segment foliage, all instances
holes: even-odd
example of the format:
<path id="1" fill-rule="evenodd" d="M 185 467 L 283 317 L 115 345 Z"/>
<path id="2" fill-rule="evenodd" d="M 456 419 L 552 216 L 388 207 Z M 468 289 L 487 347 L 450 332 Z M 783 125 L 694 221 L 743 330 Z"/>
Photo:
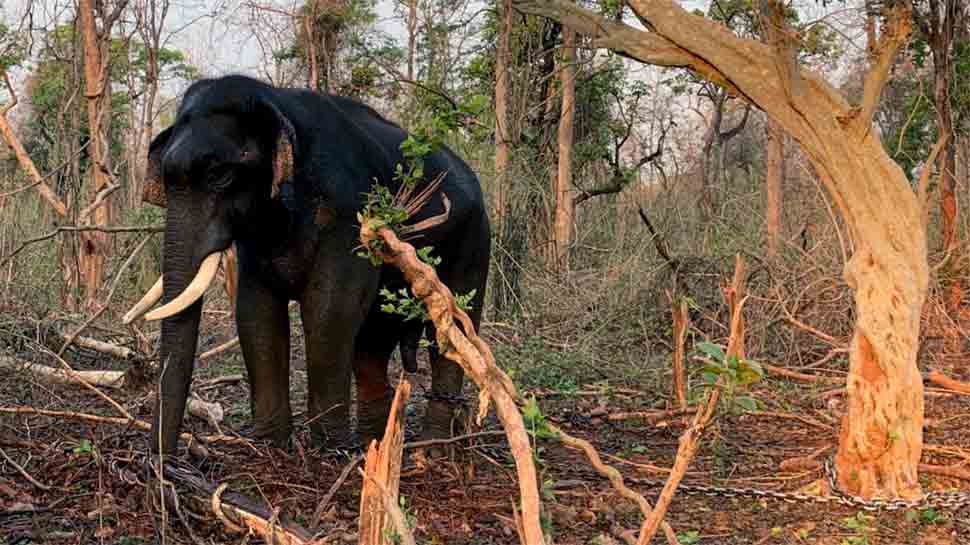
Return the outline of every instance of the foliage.
<path id="1" fill-rule="evenodd" d="M 701 342 L 696 345 L 696 349 L 702 354 L 705 365 L 700 371 L 706 385 L 711 386 L 717 383 L 719 379 L 723 379 L 724 399 L 731 409 L 738 409 L 744 411 L 758 410 L 759 402 L 754 397 L 736 395 L 738 391 L 744 389 L 763 378 L 764 372 L 760 364 L 751 360 L 740 358 L 735 355 L 727 356 L 721 346 L 708 342 Z"/>

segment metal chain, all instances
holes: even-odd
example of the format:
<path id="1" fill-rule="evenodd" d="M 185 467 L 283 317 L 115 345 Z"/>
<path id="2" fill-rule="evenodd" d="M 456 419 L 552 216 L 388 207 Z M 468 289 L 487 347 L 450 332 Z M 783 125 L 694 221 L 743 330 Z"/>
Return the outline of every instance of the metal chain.
<path id="1" fill-rule="evenodd" d="M 686 484 L 680 483 L 677 490 L 689 495 L 701 495 L 721 497 L 762 497 L 775 499 L 790 503 L 804 502 L 817 503 L 838 503 L 844 505 L 857 507 L 867 511 L 895 511 L 907 509 L 944 508 L 954 510 L 970 505 L 970 491 L 955 490 L 930 492 L 918 500 L 908 501 L 904 500 L 874 499 L 867 500 L 861 497 L 843 493 L 838 486 L 836 472 L 830 458 L 825 458 L 823 466 L 830 489 L 834 495 L 828 496 L 819 496 L 795 492 L 783 492 L 747 487 L 729 487 Z M 466 398 L 460 394 L 449 394 L 426 391 L 415 396 L 424 398 L 429 401 L 440 401 L 457 405 L 465 404 Z M 667 482 L 663 480 L 639 478 L 626 478 L 629 482 L 648 486 L 663 487 Z"/>
<path id="2" fill-rule="evenodd" d="M 824 467 L 829 485 L 834 495 L 830 496 L 819 496 L 794 492 L 782 492 L 746 487 L 730 487 L 684 484 L 679 484 L 677 490 L 689 495 L 700 495 L 722 497 L 762 497 L 775 499 L 790 503 L 806 502 L 813 503 L 835 503 L 860 508 L 867 511 L 895 511 L 907 509 L 923 509 L 931 507 L 955 510 L 970 504 L 970 492 L 960 491 L 943 491 L 926 493 L 922 499 L 912 501 L 875 499 L 869 500 L 841 492 L 837 484 L 836 473 L 829 459 L 824 459 Z M 648 486 L 663 487 L 667 481 L 657 479 L 627 478 L 629 482 Z"/>

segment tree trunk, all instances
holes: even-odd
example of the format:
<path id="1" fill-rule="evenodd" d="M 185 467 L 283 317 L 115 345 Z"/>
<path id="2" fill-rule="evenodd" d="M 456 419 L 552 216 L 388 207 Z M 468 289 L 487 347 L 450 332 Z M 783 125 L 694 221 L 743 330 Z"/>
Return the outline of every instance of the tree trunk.
<path id="1" fill-rule="evenodd" d="M 700 76 L 733 90 L 763 110 L 799 143 L 848 224 L 855 252 L 845 267 L 845 278 L 854 294 L 857 320 L 850 348 L 850 368 L 847 380 L 847 411 L 843 418 L 836 461 L 839 483 L 845 492 L 865 498 L 880 496 L 913 500 L 923 495 L 917 475 L 923 440 L 923 383 L 916 363 L 921 312 L 929 284 L 924 203 L 917 197 L 900 167 L 889 157 L 873 130 L 872 118 L 896 55 L 911 33 L 911 10 L 908 4 L 897 3 L 884 9 L 885 19 L 871 66 L 865 75 L 861 103 L 851 105 L 829 82 L 797 65 L 787 49 L 737 37 L 720 23 L 687 12 L 672 0 L 628 0 L 628 4 L 651 31 L 647 32 L 602 18 L 565 0 L 514 0 L 524 11 L 553 17 L 595 37 L 596 42 L 653 65 L 688 67 Z"/>
<path id="2" fill-rule="evenodd" d="M 305 16 L 303 21 L 305 34 L 308 75 L 307 88 L 313 91 L 319 91 L 318 57 L 314 29 L 314 21 L 316 18 L 316 2 L 311 2 L 311 12 Z"/>
<path id="3" fill-rule="evenodd" d="M 408 80 L 414 81 L 415 73 L 415 64 L 417 33 L 417 4 L 418 0 L 409 0 L 408 5 L 407 30 L 408 34 L 408 53 L 407 76 Z"/>
<path id="4" fill-rule="evenodd" d="M 784 149 L 784 131 L 776 122 L 769 119 L 766 130 L 767 141 L 766 160 L 766 220 L 767 252 L 770 259 L 777 258 L 781 224 L 783 189 L 785 168 Z"/>
<path id="5" fill-rule="evenodd" d="M 496 149 L 495 158 L 495 175 L 494 216 L 500 229 L 502 220 L 506 209 L 507 177 L 506 172 L 509 162 L 508 99 L 509 44 L 511 29 L 511 16 L 512 10 L 509 0 L 499 0 L 499 12 L 501 16 L 501 28 L 496 58 L 495 113 L 496 117 L 495 134 Z"/>
<path id="6" fill-rule="evenodd" d="M 553 248 L 550 268 L 563 271 L 568 268 L 569 247 L 572 241 L 572 228 L 574 209 L 571 191 L 572 179 L 572 153 L 574 129 L 575 105 L 575 47 L 576 33 L 571 29 L 563 28 L 563 45 L 560 74 L 562 92 L 561 113 L 558 129 L 558 170 L 553 189 L 555 201 L 553 224 Z"/>
<path id="7" fill-rule="evenodd" d="M 91 158 L 89 175 L 91 180 L 90 194 L 93 204 L 102 191 L 108 190 L 110 183 L 106 135 L 103 129 L 110 105 L 106 99 L 108 72 L 106 68 L 107 59 L 102 57 L 101 42 L 95 20 L 95 8 L 93 0 L 80 0 L 79 12 L 84 44 L 84 73 L 90 143 L 88 147 Z M 92 232 L 82 234 L 80 251 L 81 267 L 85 290 L 85 306 L 92 309 L 96 303 L 97 293 L 103 277 L 108 245 L 107 234 Z M 91 213 L 94 225 L 107 225 L 111 219 L 110 199 L 104 198 L 102 204 L 96 206 Z M 104 39 L 110 40 L 110 27 L 102 30 Z M 88 218 L 79 218 L 83 223 Z"/>

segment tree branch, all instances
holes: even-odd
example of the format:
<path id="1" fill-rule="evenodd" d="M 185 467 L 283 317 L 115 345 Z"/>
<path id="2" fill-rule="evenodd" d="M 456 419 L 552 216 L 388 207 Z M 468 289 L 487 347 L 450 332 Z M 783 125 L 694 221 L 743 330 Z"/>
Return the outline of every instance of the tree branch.
<path id="1" fill-rule="evenodd" d="M 899 50 L 908 39 L 912 31 L 912 21 L 904 2 L 899 2 L 890 8 L 891 12 L 887 15 L 885 26 L 876 48 L 876 57 L 872 66 L 865 76 L 862 102 L 856 111 L 855 122 L 859 131 L 863 133 L 868 132 L 874 113 L 878 106 L 882 92 L 889 78 L 889 73 Z"/>
<path id="2" fill-rule="evenodd" d="M 592 47 L 610 49 L 620 54 L 653 65 L 688 68 L 697 72 L 705 78 L 736 91 L 736 87 L 715 67 L 658 34 L 643 31 L 621 23 L 603 18 L 595 13 L 564 0 L 513 0 L 516 9 L 524 13 L 548 17 L 590 37 Z"/>

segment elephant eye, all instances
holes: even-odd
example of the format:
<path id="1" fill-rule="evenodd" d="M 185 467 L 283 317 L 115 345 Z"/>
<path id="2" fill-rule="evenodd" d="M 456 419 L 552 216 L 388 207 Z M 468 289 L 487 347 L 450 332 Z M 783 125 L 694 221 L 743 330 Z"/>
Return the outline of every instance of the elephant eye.
<path id="1" fill-rule="evenodd" d="M 207 183 L 210 188 L 216 191 L 226 189 L 230 184 L 232 180 L 232 174 L 233 170 L 231 166 L 222 164 L 224 165 L 214 165 L 209 171 L 207 177 Z"/>

